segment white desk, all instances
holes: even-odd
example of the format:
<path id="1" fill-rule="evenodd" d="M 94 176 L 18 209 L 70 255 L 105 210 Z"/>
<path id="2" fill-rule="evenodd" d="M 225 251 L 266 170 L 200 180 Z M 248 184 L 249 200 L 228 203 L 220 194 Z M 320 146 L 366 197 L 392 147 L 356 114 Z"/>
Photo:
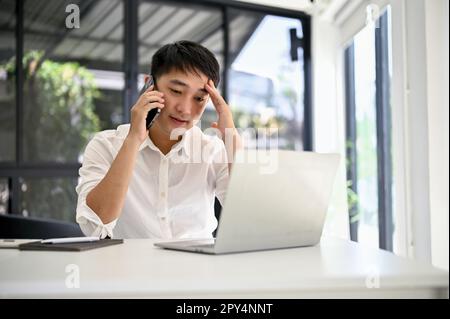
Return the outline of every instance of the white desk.
<path id="1" fill-rule="evenodd" d="M 147 298 L 352 298 L 383 298 L 448 297 L 448 273 L 424 264 L 398 257 L 391 253 L 364 247 L 352 242 L 330 238 L 322 240 L 320 245 L 314 247 L 287 249 L 214 256 L 193 253 L 172 251 L 154 248 L 152 240 L 126 240 L 124 244 L 83 252 L 49 252 L 0 249 L 0 298 L 22 297 L 59 298 L 77 297 L 88 298 L 142 297 Z M 69 263 L 79 266 L 80 288 L 66 288 L 66 267 Z"/>

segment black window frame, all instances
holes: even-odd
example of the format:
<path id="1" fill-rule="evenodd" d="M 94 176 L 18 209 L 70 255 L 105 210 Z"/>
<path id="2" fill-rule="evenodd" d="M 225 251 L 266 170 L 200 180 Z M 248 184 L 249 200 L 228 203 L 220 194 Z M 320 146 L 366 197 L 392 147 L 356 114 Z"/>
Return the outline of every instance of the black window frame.
<path id="1" fill-rule="evenodd" d="M 389 70 L 389 63 L 388 14 L 386 10 L 378 19 L 375 30 L 375 53 L 376 75 L 375 81 L 376 93 L 375 101 L 377 150 L 377 177 L 378 199 L 378 220 L 379 248 L 393 252 L 393 210 L 392 187 L 393 180 L 392 173 L 391 125 L 390 96 L 391 84 Z M 356 107 L 355 100 L 354 51 L 354 46 L 353 42 L 345 49 L 344 56 L 345 84 L 346 134 L 347 180 L 351 183 L 349 187 L 354 193 L 358 195 L 357 180 L 357 155 L 356 148 L 357 134 L 355 112 Z M 358 203 L 349 209 L 350 240 L 358 242 L 358 221 L 352 222 L 352 218 L 358 212 Z"/>
<path id="2" fill-rule="evenodd" d="M 8 201 L 7 214 L 20 214 L 20 178 L 40 178 L 78 177 L 78 171 L 81 166 L 81 163 L 57 163 L 51 162 L 39 163 L 32 163 L 24 162 L 23 155 L 23 132 L 24 126 L 23 115 L 23 85 L 24 81 L 23 68 L 21 64 L 24 52 L 24 0 L 16 0 L 15 16 L 16 14 L 15 38 L 16 77 L 15 114 L 16 128 L 15 132 L 16 140 L 16 148 L 15 161 L 7 162 L 0 162 L 0 177 L 8 180 L 9 197 Z M 220 9 L 222 13 L 223 29 L 224 66 L 223 71 L 223 95 L 226 100 L 228 93 L 228 71 L 230 67 L 229 60 L 230 55 L 229 48 L 229 9 L 235 9 L 248 10 L 265 14 L 299 19 L 303 28 L 303 36 L 300 47 L 304 50 L 304 131 L 302 136 L 305 150 L 313 151 L 313 142 L 312 75 L 311 48 L 311 18 L 308 14 L 298 11 L 248 3 L 235 2 L 224 0 L 190 0 L 182 2 L 175 0 L 168 0 L 163 3 L 194 4 Z M 125 77 L 125 83 L 123 105 L 123 122 L 128 123 L 130 119 L 129 111 L 137 97 L 137 83 L 139 66 L 138 55 L 138 14 L 139 0 L 121 0 L 124 7 L 124 36 L 122 41 L 124 45 L 123 70 Z M 162 2 L 157 0 L 142 0 L 148 2 Z"/>

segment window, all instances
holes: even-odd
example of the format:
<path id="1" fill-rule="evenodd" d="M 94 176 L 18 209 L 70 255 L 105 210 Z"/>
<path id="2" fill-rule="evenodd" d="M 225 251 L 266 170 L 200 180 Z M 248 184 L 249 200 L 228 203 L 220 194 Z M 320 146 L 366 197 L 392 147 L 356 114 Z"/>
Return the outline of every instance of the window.
<path id="1" fill-rule="evenodd" d="M 25 217 L 39 217 L 50 218 L 75 222 L 75 215 L 73 209 L 76 205 L 77 200 L 77 196 L 74 190 L 77 184 L 78 179 L 73 177 L 49 178 L 20 178 L 20 210 Z"/>
<path id="2" fill-rule="evenodd" d="M 8 181 L 9 180 L 1 178 L 3 179 L 0 179 L 0 214 L 6 214 L 8 210 L 8 204 L 9 192 L 8 185 Z"/>
<path id="3" fill-rule="evenodd" d="M 0 212 L 74 221 L 76 202 L 75 187 L 83 152 L 87 143 L 97 131 L 114 128 L 129 121 L 129 111 L 136 100 L 144 74 L 148 74 L 152 55 L 163 44 L 179 40 L 191 40 L 203 44 L 215 54 L 223 72 L 219 88 L 226 99 L 236 106 L 234 115 L 253 119 L 246 127 L 256 127 L 276 122 L 280 127 L 284 148 L 299 149 L 311 149 L 310 85 L 310 45 L 309 16 L 283 9 L 270 9 L 243 3 L 199 2 L 136 0 L 73 0 L 25 1 L 3 0 L 0 5 Z M 258 54 L 267 49 L 261 57 L 269 62 L 280 57 L 280 62 L 269 73 L 259 74 L 241 67 L 248 62 L 248 54 Z M 79 7 L 80 28 L 66 27 L 67 7 L 70 3 Z M 267 34 L 271 27 L 281 36 L 277 41 L 280 50 L 269 52 L 270 47 L 261 42 L 261 34 Z M 202 128 L 207 128 L 216 117 L 215 108 L 209 103 L 202 119 Z M 239 91 L 239 85 L 247 84 L 252 83 L 247 92 Z M 279 86 L 280 77 L 293 86 Z M 259 111 L 263 115 L 256 119 Z"/>
<path id="4" fill-rule="evenodd" d="M 0 177 L 6 178 L 7 191 L 2 189 L 2 198 L 7 196 L 8 212 L 28 216 L 47 217 L 75 222 L 76 193 L 75 189 L 78 170 L 86 144 L 96 131 L 114 127 L 123 122 L 123 90 L 124 86 L 123 67 L 123 0 L 48 1 L 31 1 L 0 1 L 0 12 L 2 19 L 0 26 L 0 86 L 1 96 L 0 137 L 1 141 L 0 164 Z M 65 20 L 69 14 L 66 9 L 69 4 L 75 4 L 79 7 L 80 28 L 68 28 Z M 18 72 L 16 62 L 21 61 L 22 72 Z M 15 53 L 16 42 L 19 48 Z"/>
<path id="5" fill-rule="evenodd" d="M 156 1 L 141 1 L 139 5 L 139 65 L 138 90 L 144 85 L 143 79 L 145 74 L 149 74 L 151 65 L 151 59 L 154 53 L 162 46 L 166 44 L 181 40 L 187 40 L 196 42 L 201 44 L 213 52 L 219 63 L 221 70 L 224 70 L 224 45 L 223 16 L 221 8 L 217 7 L 183 4 L 175 2 L 168 3 Z M 216 115 L 214 107 L 209 100 L 199 125 L 203 130 L 209 127 L 211 122 L 216 121 Z M 218 89 L 223 92 L 223 74 Z"/>
<path id="6" fill-rule="evenodd" d="M 346 79 L 346 99 L 347 113 L 346 117 L 347 137 L 347 168 L 349 184 L 350 230 L 352 239 L 371 246 L 392 250 L 393 227 L 392 212 L 392 185 L 390 104 L 390 95 L 391 61 L 389 51 L 389 24 L 390 14 L 389 9 L 372 25 L 368 25 L 354 37 L 352 43 L 345 51 Z"/>
<path id="7" fill-rule="evenodd" d="M 112 120 L 105 119 L 105 104 L 108 103 L 108 113 L 112 115 L 122 110 L 120 94 L 124 82 L 113 73 L 122 70 L 123 46 L 122 42 L 123 28 L 123 4 L 121 0 L 79 1 L 80 19 L 80 28 L 67 29 L 65 7 L 74 1 L 25 2 L 24 15 L 24 39 L 25 75 L 23 89 L 24 127 L 23 132 L 23 162 L 44 162 L 77 163 L 88 141 L 92 134 L 113 124 Z M 103 119 L 101 128 L 99 115 L 95 112 L 99 110 Z M 113 81 L 120 82 L 114 91 Z M 109 86 L 104 83 L 105 77 L 110 81 Z"/>
<path id="8" fill-rule="evenodd" d="M 139 68 L 142 73 L 148 73 L 150 68 L 151 58 L 156 51 L 162 46 L 166 44 L 181 40 L 187 40 L 199 43 L 206 47 L 214 53 L 220 64 L 223 68 L 223 29 L 222 12 L 220 8 L 174 2 L 144 1 L 140 1 L 138 15 L 139 13 Z"/>
<path id="9" fill-rule="evenodd" d="M 15 41 L 15 29 L 16 25 L 15 10 L 15 0 L 0 1 L 0 10 L 2 17 L 0 24 L 0 35 L 1 39 L 0 44 L 0 162 L 10 162 L 15 160 L 16 152 L 16 137 L 15 135 L 16 127 L 15 106 L 16 84 L 13 80 L 13 67 L 12 63 L 8 64 L 16 54 Z"/>
<path id="10" fill-rule="evenodd" d="M 274 128 L 278 130 L 277 139 L 278 147 L 284 149 L 301 150 L 305 149 L 304 112 L 305 107 L 304 86 L 304 47 L 295 48 L 298 60 L 294 59 L 291 53 L 292 40 L 291 35 L 291 29 L 301 40 L 303 32 L 301 20 L 292 18 L 248 12 L 241 10 L 231 10 L 229 15 L 230 25 L 230 61 L 228 101 L 233 111 L 236 127 L 244 129 Z M 268 143 L 265 139 L 261 141 L 257 139 L 258 133 L 246 137 L 245 145 L 250 148 L 256 147 L 258 143 Z"/>

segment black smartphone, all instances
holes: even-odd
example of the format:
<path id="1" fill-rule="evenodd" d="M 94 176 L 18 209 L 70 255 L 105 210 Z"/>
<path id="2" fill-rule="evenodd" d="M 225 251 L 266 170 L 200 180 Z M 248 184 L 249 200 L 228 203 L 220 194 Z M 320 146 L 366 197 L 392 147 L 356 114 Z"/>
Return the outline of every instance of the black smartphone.
<path id="1" fill-rule="evenodd" d="M 160 108 L 154 108 L 148 112 L 146 119 L 146 126 L 147 130 L 150 128 L 160 113 Z M 152 75 L 150 75 L 148 80 L 144 85 L 139 94 L 139 96 L 143 94 L 150 86 L 154 84 L 154 81 Z"/>

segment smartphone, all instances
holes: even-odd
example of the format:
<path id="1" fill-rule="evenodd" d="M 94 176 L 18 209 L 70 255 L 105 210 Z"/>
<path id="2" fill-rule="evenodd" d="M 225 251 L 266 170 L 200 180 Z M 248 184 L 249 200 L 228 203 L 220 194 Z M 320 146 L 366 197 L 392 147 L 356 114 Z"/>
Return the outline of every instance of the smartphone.
<path id="1" fill-rule="evenodd" d="M 146 126 L 147 130 L 151 127 L 154 122 L 159 115 L 161 110 L 159 110 L 161 109 L 156 107 L 148 112 L 146 119 Z M 139 96 L 143 94 L 150 86 L 154 84 L 154 81 L 152 75 L 150 75 L 148 80 L 144 85 L 139 94 Z"/>

